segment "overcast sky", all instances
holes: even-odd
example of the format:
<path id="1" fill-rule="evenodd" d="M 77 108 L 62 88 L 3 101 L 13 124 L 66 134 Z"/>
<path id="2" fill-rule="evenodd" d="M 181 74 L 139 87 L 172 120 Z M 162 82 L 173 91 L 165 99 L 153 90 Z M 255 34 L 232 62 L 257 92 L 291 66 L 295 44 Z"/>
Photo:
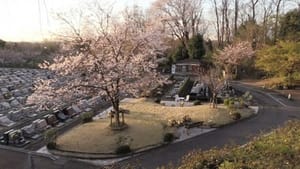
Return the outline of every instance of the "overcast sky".
<path id="1" fill-rule="evenodd" d="M 58 26 L 57 22 L 54 19 L 53 15 L 58 12 L 67 11 L 73 8 L 77 8 L 87 2 L 87 0 L 0 0 L 0 39 L 7 41 L 40 41 L 49 38 L 49 32 L 53 32 Z M 136 4 L 144 8 L 148 8 L 154 0 L 114 0 L 116 5 L 115 9 L 120 10 L 123 8 Z"/>
<path id="2" fill-rule="evenodd" d="M 79 8 L 85 5 L 89 2 L 92 2 L 96 0 L 0 0 L 0 39 L 7 41 L 41 41 L 45 39 L 50 39 L 52 33 L 56 32 L 59 28 L 60 23 L 55 19 L 54 14 L 65 11 L 67 12 L 75 8 Z M 115 2 L 114 10 L 117 11 L 123 10 L 126 7 L 131 6 L 135 4 L 143 8 L 147 9 L 151 4 L 154 0 L 97 0 L 102 3 L 106 2 Z M 215 16 L 210 6 L 210 1 L 204 1 L 203 12 L 203 17 L 210 25 L 209 29 L 207 30 L 206 35 L 210 37 L 213 37 L 215 33 L 215 30 L 213 22 Z M 289 9 L 297 7 L 296 3 L 293 3 L 285 7 Z"/>

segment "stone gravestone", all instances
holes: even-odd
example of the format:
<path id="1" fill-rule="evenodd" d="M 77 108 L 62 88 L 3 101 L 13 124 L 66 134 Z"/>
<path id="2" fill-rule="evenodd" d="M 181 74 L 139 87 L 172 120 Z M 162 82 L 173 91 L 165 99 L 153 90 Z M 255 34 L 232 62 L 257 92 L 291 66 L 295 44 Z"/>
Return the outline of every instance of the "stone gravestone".
<path id="1" fill-rule="evenodd" d="M 10 105 L 13 107 L 17 107 L 21 105 L 18 101 L 19 100 L 13 99 L 15 100 L 11 101 Z"/>
<path id="2" fill-rule="evenodd" d="M 11 120 L 6 116 L 1 116 L 0 119 L 0 125 L 2 126 L 9 127 L 14 125 L 15 123 L 15 122 Z"/>
<path id="3" fill-rule="evenodd" d="M 7 110 L 11 108 L 10 104 L 7 102 L 1 102 L 0 105 L 0 111 L 3 110 Z"/>
<path id="4" fill-rule="evenodd" d="M 59 123 L 59 122 L 56 117 L 56 116 L 52 114 L 47 114 L 49 115 L 45 115 L 44 118 L 46 120 L 47 124 L 54 127 L 55 126 Z"/>

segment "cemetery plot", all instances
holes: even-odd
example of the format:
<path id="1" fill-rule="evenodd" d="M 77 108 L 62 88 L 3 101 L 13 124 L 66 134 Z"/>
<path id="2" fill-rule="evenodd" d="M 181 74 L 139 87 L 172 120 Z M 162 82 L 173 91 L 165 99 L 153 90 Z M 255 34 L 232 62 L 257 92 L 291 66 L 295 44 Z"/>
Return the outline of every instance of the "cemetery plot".
<path id="1" fill-rule="evenodd" d="M 0 68 L 0 144 L 8 145 L 18 147 L 25 147 L 29 144 L 41 141 L 43 140 L 43 133 L 47 130 L 54 127 L 58 129 L 66 128 L 70 124 L 75 123 L 79 121 L 78 115 L 85 111 L 94 112 L 98 108 L 108 104 L 100 97 L 94 97 L 87 100 L 82 100 L 77 104 L 63 107 L 53 111 L 37 111 L 38 106 L 34 105 L 26 105 L 26 99 L 33 93 L 34 87 L 34 81 L 40 78 L 43 79 L 47 78 L 52 75 L 48 72 L 42 70 L 28 69 L 20 69 Z"/>

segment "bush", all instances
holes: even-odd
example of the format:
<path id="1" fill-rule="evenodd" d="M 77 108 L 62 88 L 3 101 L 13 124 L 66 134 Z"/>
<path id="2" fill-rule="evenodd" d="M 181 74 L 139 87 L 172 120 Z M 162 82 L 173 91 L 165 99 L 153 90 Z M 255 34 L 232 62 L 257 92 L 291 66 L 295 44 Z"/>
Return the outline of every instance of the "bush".
<path id="1" fill-rule="evenodd" d="M 47 144 L 47 148 L 50 150 L 56 149 L 57 144 L 54 142 L 50 142 Z"/>
<path id="2" fill-rule="evenodd" d="M 192 122 L 192 120 L 190 116 L 189 115 L 185 115 L 182 119 L 182 123 L 187 123 Z"/>
<path id="3" fill-rule="evenodd" d="M 132 152 L 132 151 L 129 145 L 121 145 L 123 146 L 119 146 L 116 150 L 115 153 L 118 154 L 127 154 L 131 152 Z"/>
<path id="4" fill-rule="evenodd" d="M 189 94 L 193 86 L 194 82 L 189 78 L 187 78 L 184 82 L 182 86 L 180 88 L 178 92 L 178 94 L 180 97 L 184 97 Z"/>
<path id="5" fill-rule="evenodd" d="M 234 102 L 235 102 L 234 98 L 228 98 L 223 101 L 223 102 L 226 107 L 230 109 L 233 109 L 234 107 Z"/>
<path id="6" fill-rule="evenodd" d="M 233 120 L 237 120 L 241 119 L 241 114 L 237 112 L 235 112 L 231 114 L 231 116 Z"/>
<path id="7" fill-rule="evenodd" d="M 230 99 L 224 99 L 224 105 L 228 107 L 230 103 Z"/>
<path id="8" fill-rule="evenodd" d="M 91 112 L 84 112 L 86 113 L 82 113 L 80 116 L 81 119 L 83 123 L 87 123 L 93 121 L 93 115 L 95 115 Z"/>
<path id="9" fill-rule="evenodd" d="M 172 127 L 176 127 L 178 125 L 176 120 L 174 119 L 170 119 L 172 120 L 168 120 L 168 126 Z"/>
<path id="10" fill-rule="evenodd" d="M 229 103 L 229 108 L 235 107 L 234 106 L 235 103 L 234 100 L 230 100 Z"/>
<path id="11" fill-rule="evenodd" d="M 196 100 L 196 102 L 195 100 L 193 104 L 196 105 L 201 105 L 201 101 L 200 100 Z"/>
<path id="12" fill-rule="evenodd" d="M 164 142 L 168 143 L 172 142 L 175 138 L 174 134 L 172 133 L 166 133 L 164 136 Z"/>
<path id="13" fill-rule="evenodd" d="M 159 104 L 161 101 L 161 99 L 160 98 L 156 98 L 154 101 L 154 102 Z"/>
<path id="14" fill-rule="evenodd" d="M 44 133 L 44 137 L 46 141 L 47 140 L 49 142 L 50 142 L 56 138 L 57 134 L 57 129 L 53 128 L 52 128 L 48 130 Z"/>

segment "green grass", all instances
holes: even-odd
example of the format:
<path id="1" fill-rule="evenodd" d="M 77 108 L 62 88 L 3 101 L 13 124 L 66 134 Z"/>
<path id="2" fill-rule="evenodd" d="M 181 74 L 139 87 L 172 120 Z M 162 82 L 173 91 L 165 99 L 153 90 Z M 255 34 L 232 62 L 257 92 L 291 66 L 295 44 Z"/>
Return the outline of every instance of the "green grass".
<path id="1" fill-rule="evenodd" d="M 88 123 L 83 124 L 60 136 L 57 140 L 58 149 L 73 151 L 99 153 L 113 153 L 118 146 L 128 144 L 132 150 L 134 150 L 148 146 L 155 145 L 163 143 L 164 134 L 170 132 L 174 132 L 176 129 L 167 127 L 168 120 L 174 119 L 177 120 L 181 120 L 185 115 L 189 115 L 194 122 L 203 121 L 207 123 L 213 123 L 217 125 L 223 125 L 233 121 L 227 109 L 223 106 L 221 106 L 217 109 L 210 108 L 209 105 L 203 105 L 188 107 L 169 107 L 158 104 L 145 99 L 135 99 L 129 102 L 123 103 L 122 102 L 121 107 L 130 111 L 130 113 L 125 115 L 125 120 L 129 127 L 129 128 L 122 131 L 112 131 L 109 127 L 109 119 L 103 119 Z M 251 115 L 252 111 L 248 109 L 239 110 L 243 117 L 247 117 Z"/>
<path id="2" fill-rule="evenodd" d="M 256 138 L 243 147 L 239 147 L 223 148 L 218 150 L 214 149 L 207 151 L 192 152 L 188 155 L 184 157 L 181 166 L 178 168 L 183 169 L 191 169 L 189 168 L 197 169 L 208 168 L 208 166 L 214 166 L 215 168 L 226 169 L 237 169 L 241 168 L 258 169 L 300 169 L 300 120 L 297 121 L 289 122 L 285 127 L 277 129 L 270 133 L 269 135 Z"/>

